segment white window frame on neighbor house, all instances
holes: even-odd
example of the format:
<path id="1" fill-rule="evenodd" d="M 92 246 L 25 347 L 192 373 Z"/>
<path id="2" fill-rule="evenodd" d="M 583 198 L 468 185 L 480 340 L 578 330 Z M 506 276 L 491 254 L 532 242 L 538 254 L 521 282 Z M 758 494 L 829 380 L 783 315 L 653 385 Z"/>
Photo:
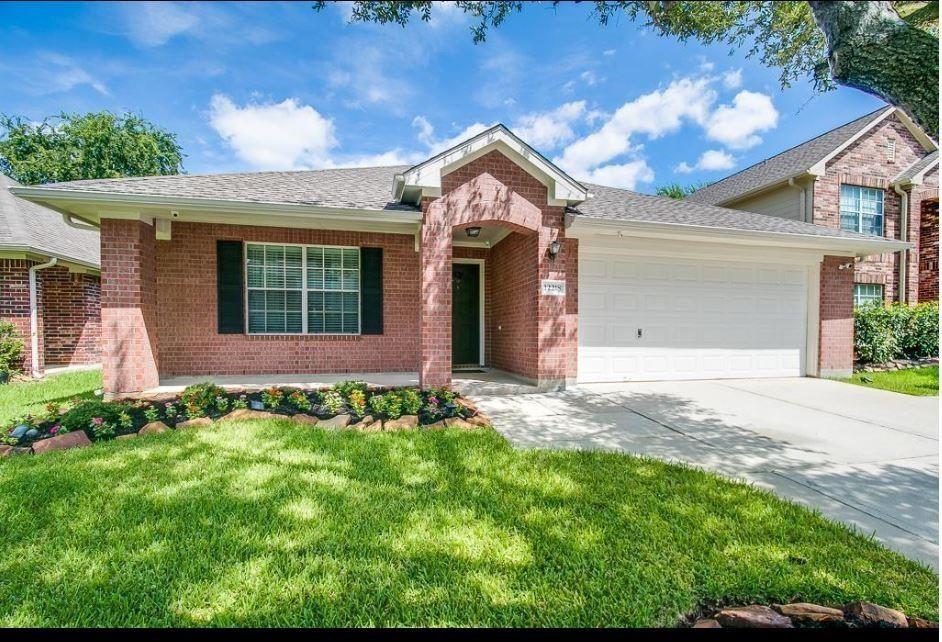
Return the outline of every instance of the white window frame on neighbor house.
<path id="1" fill-rule="evenodd" d="M 253 336 L 360 336 L 362 329 L 362 300 L 361 283 L 362 257 L 361 248 L 353 246 L 243 241 L 243 272 L 245 297 L 244 306 L 244 314 L 245 334 Z M 301 332 L 254 332 L 250 330 L 249 319 L 249 290 L 264 291 L 288 291 L 288 288 L 250 287 L 248 278 L 249 256 L 249 246 L 301 247 Z M 308 248 L 351 250 L 356 250 L 358 255 L 357 266 L 357 284 L 355 290 L 342 288 L 338 290 L 312 289 L 308 287 L 308 271 L 307 267 Z M 355 332 L 308 332 L 308 292 L 327 292 L 346 293 L 355 292 L 357 296 L 357 328 Z M 341 286 L 343 286 L 343 268 L 341 268 Z"/>
<path id="2" fill-rule="evenodd" d="M 841 229 L 880 237 L 884 236 L 885 227 L 884 204 L 884 190 L 877 188 L 842 183 L 840 187 L 839 202 L 839 224 Z M 865 215 L 878 216 L 880 224 L 878 233 L 863 229 L 863 219 Z M 877 204 L 873 212 L 865 212 L 863 206 L 864 202 Z M 855 220 L 855 227 L 845 226 L 845 218 L 853 216 Z M 849 195 L 845 200 L 845 190 L 854 190 L 857 194 Z M 865 200 L 864 195 L 872 196 L 879 195 L 879 199 L 869 198 Z M 851 200 L 855 201 L 855 205 L 850 204 Z"/>
<path id="3" fill-rule="evenodd" d="M 884 302 L 885 286 L 881 284 L 854 283 L 853 296 L 853 304 L 855 308 L 875 302 Z M 869 294 L 863 294 L 858 291 L 862 289 L 870 290 Z"/>

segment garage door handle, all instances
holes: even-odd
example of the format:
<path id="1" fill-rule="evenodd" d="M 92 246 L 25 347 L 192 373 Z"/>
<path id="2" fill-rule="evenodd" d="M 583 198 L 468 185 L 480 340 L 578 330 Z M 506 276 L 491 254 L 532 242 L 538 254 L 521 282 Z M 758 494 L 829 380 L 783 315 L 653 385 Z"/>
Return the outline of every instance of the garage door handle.
<path id="1" fill-rule="evenodd" d="M 643 334 L 643 330 L 639 328 L 638 330 L 637 328 L 637 338 L 641 339 Z"/>

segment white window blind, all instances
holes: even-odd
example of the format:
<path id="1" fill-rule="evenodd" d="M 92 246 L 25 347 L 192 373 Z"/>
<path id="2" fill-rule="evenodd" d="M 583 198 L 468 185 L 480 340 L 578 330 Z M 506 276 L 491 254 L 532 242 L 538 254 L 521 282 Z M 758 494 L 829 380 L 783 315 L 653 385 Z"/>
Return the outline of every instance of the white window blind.
<path id="1" fill-rule="evenodd" d="M 842 229 L 879 236 L 883 235 L 884 216 L 883 211 L 883 191 L 879 189 L 850 185 L 841 185 L 840 200 L 840 223 Z"/>
<path id="2" fill-rule="evenodd" d="M 328 246 L 308 246 L 248 243 L 246 249 L 246 275 L 248 332 L 252 334 L 279 333 L 342 334 L 358 334 L 360 330 L 359 249 Z"/>

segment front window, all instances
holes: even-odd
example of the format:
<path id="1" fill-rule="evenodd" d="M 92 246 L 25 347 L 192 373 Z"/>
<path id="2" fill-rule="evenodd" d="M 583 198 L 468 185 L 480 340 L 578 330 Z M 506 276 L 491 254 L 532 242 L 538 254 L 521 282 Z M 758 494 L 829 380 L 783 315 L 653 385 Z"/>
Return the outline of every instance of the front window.
<path id="1" fill-rule="evenodd" d="M 882 304 L 884 300 L 884 286 L 879 284 L 854 284 L 853 302 L 855 307 L 876 303 Z"/>
<path id="2" fill-rule="evenodd" d="M 841 229 L 879 236 L 883 236 L 883 190 L 872 188 L 850 185 L 841 185 L 840 206 L 840 219 Z"/>
<path id="3" fill-rule="evenodd" d="M 248 243 L 246 247 L 246 272 L 248 332 L 252 334 L 278 333 L 301 334 L 358 334 L 360 330 L 360 252 L 358 248 L 327 246 L 310 246 Z"/>

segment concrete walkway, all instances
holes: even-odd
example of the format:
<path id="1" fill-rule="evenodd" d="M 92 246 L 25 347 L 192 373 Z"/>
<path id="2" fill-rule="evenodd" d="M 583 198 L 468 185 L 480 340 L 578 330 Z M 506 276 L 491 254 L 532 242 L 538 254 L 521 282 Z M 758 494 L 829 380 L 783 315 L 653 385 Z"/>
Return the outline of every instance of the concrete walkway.
<path id="1" fill-rule="evenodd" d="M 754 483 L 873 535 L 887 546 L 938 569 L 939 398 L 915 397 L 820 379 L 784 379 L 633 383 L 588 385 L 558 393 L 478 397 L 479 406 L 494 418 L 497 429 L 520 447 L 587 448 L 620 450 L 689 464 Z"/>

